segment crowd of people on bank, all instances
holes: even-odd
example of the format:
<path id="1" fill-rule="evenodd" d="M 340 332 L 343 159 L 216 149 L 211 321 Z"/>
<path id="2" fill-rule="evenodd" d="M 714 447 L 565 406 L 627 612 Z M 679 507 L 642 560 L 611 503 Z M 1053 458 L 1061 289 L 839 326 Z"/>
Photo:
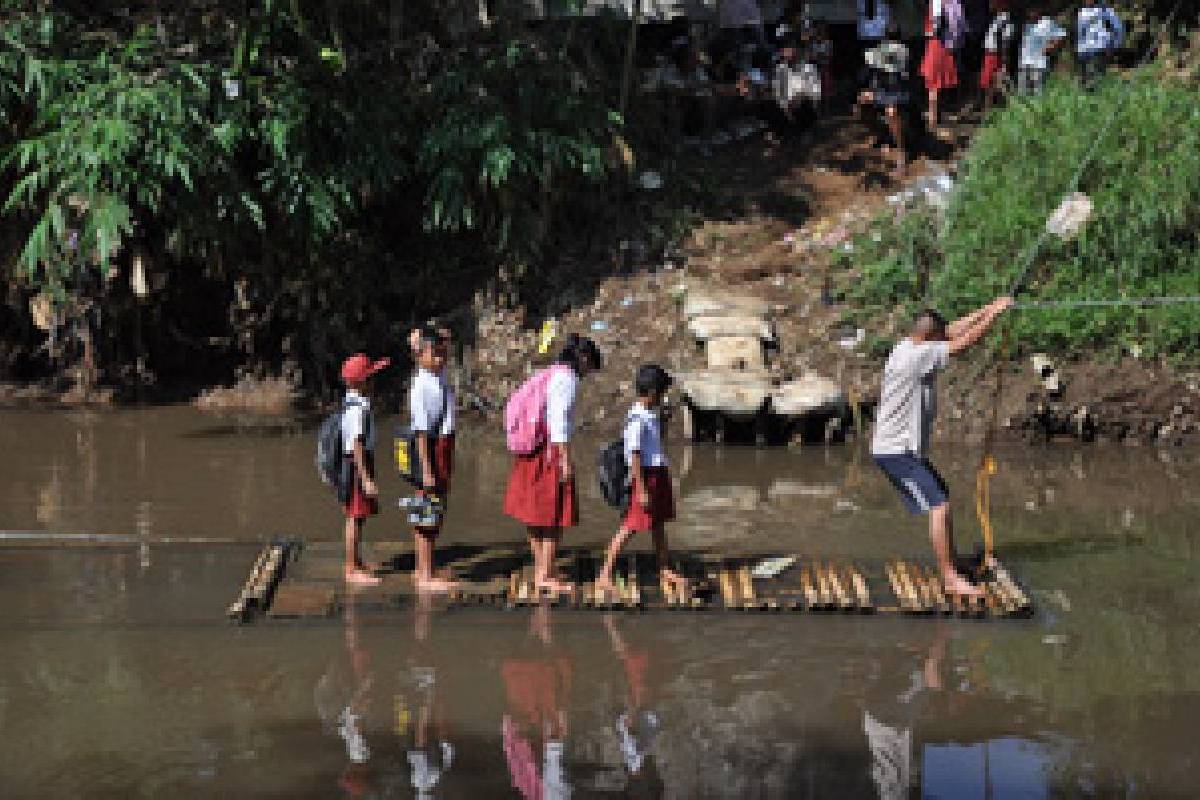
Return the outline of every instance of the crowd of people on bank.
<path id="1" fill-rule="evenodd" d="M 856 112 L 877 111 L 886 123 L 895 152 L 897 174 L 902 174 L 906 164 L 904 133 L 907 108 L 919 105 L 926 128 L 936 136 L 945 135 L 941 125 L 949 109 L 987 108 L 1006 94 L 1035 94 L 1042 90 L 1057 54 L 1071 43 L 1080 79 L 1090 86 L 1103 75 L 1126 42 L 1124 22 L 1106 0 L 1082 0 L 1073 6 L 1054 0 L 918 0 L 920 18 L 908 19 L 910 5 L 882 0 L 857 0 L 857 22 L 852 40 L 845 29 L 821 19 L 828 5 L 799 0 L 789 3 L 777 21 L 768 20 L 758 0 L 725 0 L 720 7 L 719 31 L 703 48 L 693 37 L 680 36 L 671 41 L 671 73 L 689 80 L 700 78 L 734 83 L 742 96 L 773 95 L 789 121 L 806 107 L 819 115 L 829 108 L 834 98 L 853 85 Z M 1066 28 L 1059 21 L 1070 17 Z"/>

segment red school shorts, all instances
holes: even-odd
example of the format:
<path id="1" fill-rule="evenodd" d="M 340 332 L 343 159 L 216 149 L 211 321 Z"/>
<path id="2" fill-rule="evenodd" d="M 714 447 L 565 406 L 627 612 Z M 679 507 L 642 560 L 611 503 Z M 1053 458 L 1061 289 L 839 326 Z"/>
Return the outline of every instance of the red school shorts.
<path id="1" fill-rule="evenodd" d="M 643 468 L 643 478 L 649 498 L 649 508 L 643 507 L 633 497 L 621 524 L 622 529 L 633 532 L 646 532 L 651 531 L 675 518 L 675 507 L 670 473 L 668 466 Z"/>
<path id="2" fill-rule="evenodd" d="M 980 78 L 980 86 L 985 89 L 991 89 L 996 76 L 1002 69 L 1002 60 L 999 52 L 993 51 L 986 51 L 984 56 Z"/>
<path id="3" fill-rule="evenodd" d="M 378 499 L 366 496 L 362 489 L 361 477 L 357 468 L 354 464 L 352 456 L 347 456 L 350 486 L 349 496 L 343 506 L 344 513 L 347 518 L 359 520 L 378 514 Z M 374 462 L 373 453 L 368 452 L 365 454 L 368 467 L 374 475 Z"/>
<path id="4" fill-rule="evenodd" d="M 503 509 L 505 514 L 529 527 L 558 529 L 577 526 L 579 521 L 575 481 L 564 482 L 560 480 L 560 460 L 559 450 L 544 446 L 532 454 L 515 456 L 506 490 Z"/>

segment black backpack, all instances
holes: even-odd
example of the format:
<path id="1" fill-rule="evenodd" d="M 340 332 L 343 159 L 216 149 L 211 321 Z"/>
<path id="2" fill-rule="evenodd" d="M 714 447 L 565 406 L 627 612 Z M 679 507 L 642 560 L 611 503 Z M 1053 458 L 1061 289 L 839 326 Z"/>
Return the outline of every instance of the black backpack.
<path id="1" fill-rule="evenodd" d="M 631 488 L 630 472 L 624 456 L 624 442 L 622 437 L 611 442 L 599 451 L 597 477 L 601 494 L 605 501 L 612 507 L 624 510 L 628 507 L 631 497 Z"/>
<path id="2" fill-rule="evenodd" d="M 315 462 L 318 475 L 322 482 L 331 487 L 341 496 L 344 490 L 343 484 L 347 479 L 344 469 L 341 422 L 345 410 L 351 405 L 360 405 L 343 401 L 341 407 L 324 419 L 318 431 Z M 368 431 L 372 421 L 368 418 L 367 425 Z"/>

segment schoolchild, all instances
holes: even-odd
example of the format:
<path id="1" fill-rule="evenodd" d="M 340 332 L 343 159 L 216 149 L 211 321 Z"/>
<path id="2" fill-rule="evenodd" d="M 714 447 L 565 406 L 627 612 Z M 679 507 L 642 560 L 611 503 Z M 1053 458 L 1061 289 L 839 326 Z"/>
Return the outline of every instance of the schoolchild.
<path id="1" fill-rule="evenodd" d="M 1068 34 L 1053 18 L 1044 15 L 1044 6 L 1037 2 L 1028 4 L 1026 19 L 1034 21 L 1018 25 L 1018 43 L 1016 49 L 1019 54 L 1017 81 L 1018 92 L 1024 95 L 1039 94 L 1044 87 L 1049 70 L 1049 56 L 1064 45 L 1067 41 Z"/>
<path id="2" fill-rule="evenodd" d="M 613 589 L 612 575 L 615 563 L 624 545 L 633 534 L 649 532 L 652 536 L 661 579 L 682 590 L 686 584 L 685 579 L 670 568 L 665 524 L 675 518 L 675 507 L 670 473 L 662 435 L 661 408 L 671 381 L 670 376 L 659 365 L 649 364 L 639 368 L 635 377 L 636 401 L 628 413 L 623 434 L 624 455 L 631 482 L 630 503 L 619 528 L 609 544 L 604 565 L 596 580 L 596 588 L 605 591 Z"/>
<path id="3" fill-rule="evenodd" d="M 989 109 L 996 96 L 1003 91 L 1003 84 L 1006 74 L 1003 54 L 1007 51 L 1015 34 L 1015 27 L 1007 8 L 1008 4 L 1007 0 L 995 0 L 994 5 L 997 13 L 990 24 L 984 37 L 984 54 L 980 77 L 980 89 L 983 96 L 983 107 L 985 111 Z"/>
<path id="4" fill-rule="evenodd" d="M 1089 88 L 1104 75 L 1114 54 L 1124 43 L 1125 29 L 1120 17 L 1105 0 L 1086 0 L 1077 15 L 1076 50 L 1081 80 L 1085 88 Z"/>
<path id="5" fill-rule="evenodd" d="M 930 132 L 937 133 L 939 124 L 939 96 L 944 91 L 958 86 L 959 80 L 955 57 L 955 52 L 962 46 L 966 31 L 966 23 L 960 0 L 930 0 L 925 21 L 925 50 L 920 69 L 928 95 L 928 108 L 926 116 Z"/>
<path id="6" fill-rule="evenodd" d="M 907 165 L 904 131 L 904 110 L 909 102 L 908 80 L 909 51 L 907 46 L 900 41 L 898 24 L 893 23 L 888 29 L 886 36 L 878 46 L 867 51 L 864 78 L 864 88 L 860 91 L 855 109 L 855 114 L 861 117 L 865 108 L 872 107 L 882 113 L 894 142 L 896 156 L 894 174 L 895 178 L 903 178 Z"/>
<path id="7" fill-rule="evenodd" d="M 358 353 L 346 359 L 342 364 L 341 377 L 346 386 L 340 425 L 341 430 L 344 479 L 339 493 L 346 519 L 344 528 L 345 560 L 344 576 L 347 583 L 366 585 L 378 584 L 380 580 L 368 570 L 361 557 L 361 537 L 366 518 L 378 513 L 378 490 L 375 480 L 374 456 L 376 439 L 374 417 L 370 406 L 374 385 L 373 376 L 390 364 L 390 359 L 385 358 L 373 361 L 365 353 Z"/>
<path id="8" fill-rule="evenodd" d="M 416 345 L 417 370 L 410 385 L 409 394 L 410 426 L 416 437 L 416 455 L 420 465 L 421 483 L 420 494 L 444 508 L 450 490 L 453 444 L 453 393 L 444 376 L 447 354 L 446 340 L 442 332 L 432 328 L 420 330 Z M 445 591 L 454 587 L 454 583 L 434 576 L 434 547 L 441 526 L 439 513 L 434 525 L 417 525 L 413 527 L 415 562 L 414 581 L 417 589 L 428 591 Z"/>
<path id="9" fill-rule="evenodd" d="M 544 417 L 547 438 L 532 453 L 515 455 L 504 498 L 504 513 L 526 526 L 534 561 L 534 584 L 537 589 L 555 592 L 571 591 L 573 587 L 553 572 L 557 548 L 563 529 L 577 526 L 579 521 L 574 466 L 570 443 L 574 430 L 574 410 L 580 381 L 602 365 L 601 353 L 591 339 L 571 333 L 551 369 L 546 386 Z"/>

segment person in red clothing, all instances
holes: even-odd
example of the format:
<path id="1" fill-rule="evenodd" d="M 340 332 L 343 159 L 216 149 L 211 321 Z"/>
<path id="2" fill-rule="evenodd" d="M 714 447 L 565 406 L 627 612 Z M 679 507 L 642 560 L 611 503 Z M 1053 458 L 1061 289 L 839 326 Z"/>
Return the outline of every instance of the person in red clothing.
<path id="1" fill-rule="evenodd" d="M 635 387 L 638 397 L 627 417 L 623 437 L 625 458 L 632 484 L 632 494 L 629 505 L 619 529 L 609 544 L 605 562 L 594 584 L 599 591 L 613 590 L 612 573 L 616 559 L 624 545 L 635 532 L 648 532 L 652 533 L 661 579 L 683 590 L 686 585 L 685 579 L 670 568 L 665 524 L 675 518 L 675 507 L 667 456 L 664 448 L 659 412 L 671 382 L 670 376 L 658 365 L 651 364 L 640 367 L 636 375 Z"/>
<path id="2" fill-rule="evenodd" d="M 375 585 L 381 580 L 367 569 L 361 558 L 361 536 L 366 517 L 378 514 L 378 489 L 375 482 L 374 456 L 376 436 L 371 401 L 374 375 L 391 364 L 387 357 L 373 362 L 366 354 L 358 353 L 346 359 L 341 368 L 341 377 L 347 388 L 344 399 L 341 426 L 344 480 L 340 482 L 339 498 L 342 502 L 345 516 L 345 579 L 348 584 Z"/>
<path id="3" fill-rule="evenodd" d="M 960 0 L 930 0 L 925 25 L 926 47 L 920 70 L 928 95 L 928 109 L 926 117 L 931 132 L 937 133 L 939 122 L 938 102 L 940 93 L 958 86 L 959 82 L 954 52 L 960 46 L 965 35 L 965 21 Z"/>
<path id="4" fill-rule="evenodd" d="M 503 506 L 505 514 L 526 525 L 534 561 L 534 588 L 557 593 L 573 591 L 573 587 L 553 573 L 557 547 L 563 529 L 579 525 L 574 466 L 570 446 L 574 425 L 574 408 L 579 381 L 602 364 L 600 351 L 591 339 L 571 334 L 557 359 L 547 386 L 545 413 L 547 433 L 546 441 L 532 453 L 516 456 L 509 477 Z"/>

